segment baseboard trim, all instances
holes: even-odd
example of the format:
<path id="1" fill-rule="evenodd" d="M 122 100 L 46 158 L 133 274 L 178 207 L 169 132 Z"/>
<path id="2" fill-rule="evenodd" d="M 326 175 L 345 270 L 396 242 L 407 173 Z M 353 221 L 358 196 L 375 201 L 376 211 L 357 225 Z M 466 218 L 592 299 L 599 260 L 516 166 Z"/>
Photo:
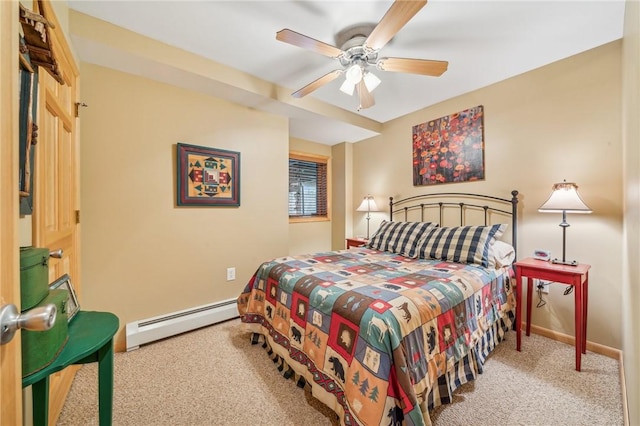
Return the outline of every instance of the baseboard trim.
<path id="1" fill-rule="evenodd" d="M 620 371 L 620 380 L 622 396 L 623 410 L 623 418 L 625 426 L 629 426 L 630 425 L 628 404 L 627 395 L 626 381 L 625 377 L 624 358 L 621 350 L 619 359 Z"/>
<path id="2" fill-rule="evenodd" d="M 625 426 L 629 426 L 629 416 L 626 384 L 623 352 L 620 350 L 596 343 L 587 341 L 586 345 L 588 351 L 596 353 L 618 360 L 620 377 L 622 403 L 623 405 L 623 418 Z M 573 336 L 562 333 L 531 324 L 531 332 L 557 341 L 575 346 L 575 337 Z M 526 329 L 526 325 L 523 321 L 522 328 L 523 333 Z"/>
<path id="3" fill-rule="evenodd" d="M 575 346 L 575 337 L 573 336 L 562 333 L 532 324 L 531 327 L 531 332 L 557 341 Z M 622 352 L 623 351 L 593 342 L 587 341 L 586 346 L 587 350 L 596 353 L 618 360 L 622 359 Z M 526 330 L 526 326 L 523 321 L 522 327 L 522 331 Z"/>

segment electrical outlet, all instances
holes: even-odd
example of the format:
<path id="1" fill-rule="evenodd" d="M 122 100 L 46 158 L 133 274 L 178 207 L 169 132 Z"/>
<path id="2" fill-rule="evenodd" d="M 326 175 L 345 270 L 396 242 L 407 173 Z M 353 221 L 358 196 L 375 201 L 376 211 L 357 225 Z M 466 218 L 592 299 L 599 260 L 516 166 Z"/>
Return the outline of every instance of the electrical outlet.
<path id="1" fill-rule="evenodd" d="M 231 268 L 227 268 L 227 281 L 231 281 L 236 279 L 236 274 L 235 267 L 229 267 Z"/>
<path id="2" fill-rule="evenodd" d="M 536 290 L 541 290 L 542 293 L 547 294 L 549 293 L 549 287 L 551 282 L 542 280 L 537 280 L 536 286 Z"/>

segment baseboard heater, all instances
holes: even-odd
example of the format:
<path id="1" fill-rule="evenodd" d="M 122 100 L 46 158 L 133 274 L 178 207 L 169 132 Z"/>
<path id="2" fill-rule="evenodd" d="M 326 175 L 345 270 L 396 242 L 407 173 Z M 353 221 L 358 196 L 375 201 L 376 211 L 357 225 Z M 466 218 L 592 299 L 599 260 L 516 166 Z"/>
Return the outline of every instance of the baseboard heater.
<path id="1" fill-rule="evenodd" d="M 234 298 L 211 304 L 201 306 L 143 320 L 129 323 L 126 326 L 126 341 L 127 351 L 135 350 L 141 345 L 155 341 L 206 326 L 234 318 L 239 316 L 236 299 Z"/>

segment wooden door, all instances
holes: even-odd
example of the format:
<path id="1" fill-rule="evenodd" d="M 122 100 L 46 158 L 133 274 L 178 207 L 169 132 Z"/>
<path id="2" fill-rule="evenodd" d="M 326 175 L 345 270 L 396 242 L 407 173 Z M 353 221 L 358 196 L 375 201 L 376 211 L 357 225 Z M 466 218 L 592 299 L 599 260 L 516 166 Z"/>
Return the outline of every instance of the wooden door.
<path id="1" fill-rule="evenodd" d="M 51 258 L 49 264 L 49 283 L 64 274 L 68 274 L 82 304 L 79 259 L 79 225 L 76 220 L 76 211 L 79 211 L 78 168 L 78 146 L 76 124 L 76 112 L 78 69 L 74 61 L 63 33 L 49 1 L 37 2 L 43 8 L 38 11 L 56 26 L 50 31 L 52 49 L 65 84 L 61 84 L 41 67 L 38 92 L 38 142 L 36 146 L 34 185 L 33 240 L 35 246 L 48 248 L 52 251 L 62 249 L 64 255 L 59 259 Z M 49 424 L 55 424 L 63 406 L 77 367 L 71 367 L 50 376 Z"/>
<path id="2" fill-rule="evenodd" d="M 49 283 L 65 273 L 69 274 L 74 288 L 79 291 L 79 270 L 77 254 L 76 198 L 77 192 L 75 159 L 76 155 L 75 115 L 75 78 L 69 84 L 61 85 L 49 74 L 41 71 L 39 82 L 38 143 L 36 147 L 35 183 L 34 220 L 33 234 L 35 246 L 46 247 L 52 251 L 62 249 L 64 254 L 61 259 L 50 258 L 49 267 Z"/>
<path id="3" fill-rule="evenodd" d="M 20 307 L 19 291 L 18 210 L 18 46 L 18 1 L 0 1 L 0 26 L 2 33 L 0 39 L 0 179 L 2 186 L 0 194 L 0 306 L 11 303 Z M 21 356 L 20 332 L 18 332 L 10 343 L 0 346 L 0 425 L 22 425 Z"/>

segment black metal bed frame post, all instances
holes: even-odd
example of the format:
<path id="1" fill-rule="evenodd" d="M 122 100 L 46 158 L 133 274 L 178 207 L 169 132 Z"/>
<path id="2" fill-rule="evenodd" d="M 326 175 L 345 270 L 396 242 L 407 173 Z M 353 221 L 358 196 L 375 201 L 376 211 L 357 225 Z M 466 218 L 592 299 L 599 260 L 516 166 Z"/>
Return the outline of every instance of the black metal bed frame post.
<path id="1" fill-rule="evenodd" d="M 511 192 L 512 196 L 511 202 L 512 204 L 512 245 L 514 249 L 516 261 L 518 259 L 517 252 L 518 254 L 517 245 L 517 213 L 518 199 L 517 197 L 519 193 L 516 189 Z"/>

